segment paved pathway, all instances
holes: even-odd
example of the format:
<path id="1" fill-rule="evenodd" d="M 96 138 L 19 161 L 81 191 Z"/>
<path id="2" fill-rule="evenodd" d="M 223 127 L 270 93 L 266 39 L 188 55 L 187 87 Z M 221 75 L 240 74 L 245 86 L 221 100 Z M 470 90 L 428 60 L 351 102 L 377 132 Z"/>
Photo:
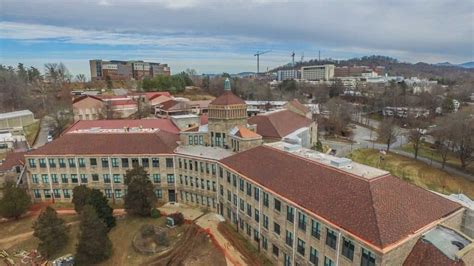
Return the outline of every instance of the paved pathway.
<path id="1" fill-rule="evenodd" d="M 33 148 L 38 148 L 46 144 L 47 142 L 47 138 L 49 134 L 51 118 L 45 116 L 41 121 L 39 132 L 38 136 L 34 144 L 33 143 Z"/>

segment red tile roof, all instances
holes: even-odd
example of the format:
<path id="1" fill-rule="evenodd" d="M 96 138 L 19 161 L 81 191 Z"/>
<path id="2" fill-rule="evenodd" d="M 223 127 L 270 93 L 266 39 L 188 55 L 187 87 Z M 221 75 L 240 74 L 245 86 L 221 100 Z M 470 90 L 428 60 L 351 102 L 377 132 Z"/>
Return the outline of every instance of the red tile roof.
<path id="1" fill-rule="evenodd" d="M 183 101 L 169 100 L 164 102 L 159 105 L 159 109 L 167 111 L 175 110 L 179 110 L 188 109 L 192 107 L 187 103 Z"/>
<path id="2" fill-rule="evenodd" d="M 138 154 L 172 154 L 177 145 L 179 139 L 178 135 L 169 133 L 164 131 L 160 131 L 156 133 L 72 133 L 66 134 L 55 140 L 35 150 L 28 152 L 25 156 L 32 155 L 102 155 L 127 154 L 131 155 Z"/>
<path id="3" fill-rule="evenodd" d="M 211 102 L 210 101 L 210 105 L 230 105 L 245 104 L 245 101 L 243 100 L 239 97 L 234 94 L 230 91 L 225 91 L 225 92 Z"/>
<path id="4" fill-rule="evenodd" d="M 262 137 L 258 134 L 254 132 L 243 126 L 239 126 L 238 129 L 238 131 L 234 134 L 237 136 L 241 138 L 260 138 Z"/>
<path id="5" fill-rule="evenodd" d="M 419 239 L 406 259 L 403 264 L 403 266 L 433 266 L 437 265 L 450 266 L 463 266 L 466 264 L 462 260 L 456 261 L 452 260 L 444 254 L 437 248 L 430 243 L 423 240 L 424 239 Z"/>
<path id="6" fill-rule="evenodd" d="M 288 153 L 265 146 L 260 146 L 223 159 L 220 161 L 234 170 L 291 201 L 381 249 L 399 241 L 426 225 L 447 215 L 459 209 L 460 205 L 416 186 L 403 181 L 396 177 L 388 175 L 370 180 L 354 176 L 331 167 L 307 160 Z"/>
<path id="7" fill-rule="evenodd" d="M 257 125 L 257 133 L 261 135 L 265 138 L 282 138 L 295 131 L 303 127 L 309 126 L 312 122 L 312 120 L 305 117 L 294 112 L 287 110 L 280 110 L 265 114 L 257 115 L 249 118 L 247 122 L 251 125 Z"/>
<path id="8" fill-rule="evenodd" d="M 100 97 L 91 95 L 81 95 L 81 96 L 74 98 L 73 102 L 72 102 L 73 104 L 83 100 L 87 98 L 89 98 L 94 99 L 99 101 L 103 101 Z"/>
<path id="9" fill-rule="evenodd" d="M 10 152 L 6 154 L 6 156 L 5 160 L 0 166 L 0 172 L 12 170 L 11 169 L 14 167 L 18 165 L 23 165 L 25 164 L 25 160 L 24 156 L 25 152 Z"/>
<path id="10" fill-rule="evenodd" d="M 131 99 L 125 99 L 121 100 L 111 100 L 110 102 L 112 106 L 118 106 L 129 105 L 133 105 L 133 106 L 137 105 L 136 101 L 135 101 Z"/>
<path id="11" fill-rule="evenodd" d="M 158 129 L 175 134 L 179 134 L 179 129 L 168 119 L 125 119 L 121 120 L 80 120 L 73 124 L 70 128 L 66 130 L 64 134 L 70 132 L 77 130 L 84 129 L 98 128 L 105 129 L 122 129 L 127 127 L 131 128 L 135 128 L 140 127 L 144 129 Z"/>

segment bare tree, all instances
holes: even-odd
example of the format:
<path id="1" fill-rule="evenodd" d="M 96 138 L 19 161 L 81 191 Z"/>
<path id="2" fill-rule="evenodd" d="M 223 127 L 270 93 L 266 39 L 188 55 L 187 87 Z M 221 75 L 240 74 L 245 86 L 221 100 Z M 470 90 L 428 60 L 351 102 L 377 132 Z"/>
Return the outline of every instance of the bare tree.
<path id="1" fill-rule="evenodd" d="M 453 132 L 453 137 L 452 141 L 454 145 L 455 150 L 458 155 L 462 168 L 466 168 L 474 159 L 474 119 L 469 112 L 457 112 L 448 116 L 451 122 L 451 129 Z"/>
<path id="2" fill-rule="evenodd" d="M 437 150 L 440 155 L 442 159 L 442 169 L 444 169 L 448 156 L 451 150 L 452 144 L 451 146 L 452 133 L 451 129 L 447 125 L 443 123 L 443 126 L 438 127 L 436 130 L 434 130 L 432 134 L 436 141 Z"/>
<path id="3" fill-rule="evenodd" d="M 397 127 L 393 118 L 386 118 L 381 122 L 379 127 L 378 130 L 379 139 L 387 145 L 387 153 L 390 149 L 390 147 L 393 141 L 395 140 L 399 133 L 398 127 Z"/>
<path id="4" fill-rule="evenodd" d="M 425 128 L 426 123 L 420 120 L 415 118 L 411 118 L 410 125 L 411 123 L 412 128 L 408 133 L 408 138 L 412 145 L 414 150 L 414 158 L 417 159 L 419 150 L 423 140 L 423 132 Z"/>
<path id="5" fill-rule="evenodd" d="M 86 76 L 83 74 L 80 74 L 76 75 L 76 80 L 81 83 L 85 83 L 86 81 Z"/>

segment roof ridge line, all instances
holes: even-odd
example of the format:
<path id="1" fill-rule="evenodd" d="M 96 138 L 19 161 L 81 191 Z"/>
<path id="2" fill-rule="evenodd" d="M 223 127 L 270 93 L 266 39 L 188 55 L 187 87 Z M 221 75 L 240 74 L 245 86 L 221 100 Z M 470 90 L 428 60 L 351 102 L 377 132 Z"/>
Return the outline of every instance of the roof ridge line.
<path id="1" fill-rule="evenodd" d="M 369 182 L 367 184 L 369 187 L 370 198 L 372 211 L 375 218 L 378 240 L 380 242 L 379 246 L 383 248 L 383 243 L 381 237 L 381 231 L 379 225 L 379 218 L 377 214 L 377 212 L 374 205 L 374 198 L 372 192 L 372 184 L 373 183 Z"/>

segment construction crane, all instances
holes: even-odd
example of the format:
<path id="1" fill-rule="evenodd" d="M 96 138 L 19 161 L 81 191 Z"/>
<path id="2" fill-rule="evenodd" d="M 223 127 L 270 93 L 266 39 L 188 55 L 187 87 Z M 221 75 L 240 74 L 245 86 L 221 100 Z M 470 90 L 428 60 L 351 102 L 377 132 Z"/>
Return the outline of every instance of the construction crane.
<path id="1" fill-rule="evenodd" d="M 257 53 L 253 55 L 257 57 L 257 76 L 259 73 L 259 59 L 260 55 L 262 55 L 271 51 L 272 50 L 268 50 L 266 51 L 262 51 L 264 52 L 257 51 Z"/>
<path id="2" fill-rule="evenodd" d="M 294 68 L 295 64 L 295 52 L 293 51 L 291 55 L 292 59 L 292 65 Z"/>

